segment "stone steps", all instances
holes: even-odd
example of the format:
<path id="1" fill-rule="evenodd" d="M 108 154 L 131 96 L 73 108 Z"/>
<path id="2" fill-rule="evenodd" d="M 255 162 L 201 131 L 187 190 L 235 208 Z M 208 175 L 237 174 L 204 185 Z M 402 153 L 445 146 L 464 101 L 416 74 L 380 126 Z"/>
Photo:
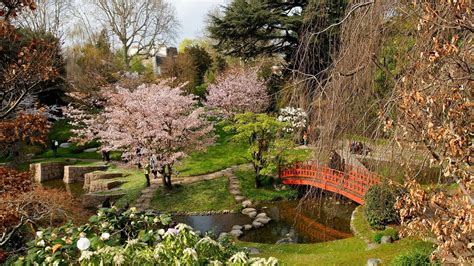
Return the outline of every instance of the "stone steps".
<path id="1" fill-rule="evenodd" d="M 125 183 L 125 181 L 121 180 L 93 180 L 89 186 L 89 192 L 101 192 L 108 191 L 121 185 Z"/>

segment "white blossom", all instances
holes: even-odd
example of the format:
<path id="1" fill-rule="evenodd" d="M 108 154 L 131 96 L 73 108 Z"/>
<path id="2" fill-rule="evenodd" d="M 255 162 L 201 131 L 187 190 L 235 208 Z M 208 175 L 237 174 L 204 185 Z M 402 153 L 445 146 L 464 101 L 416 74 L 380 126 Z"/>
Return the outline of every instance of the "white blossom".
<path id="1" fill-rule="evenodd" d="M 103 240 L 108 240 L 110 238 L 110 234 L 106 232 L 104 232 L 103 234 L 102 232 L 100 239 Z"/>
<path id="2" fill-rule="evenodd" d="M 85 237 L 81 237 L 77 242 L 77 248 L 81 250 L 82 251 L 86 250 L 90 247 L 90 243 L 91 244 L 89 239 Z"/>

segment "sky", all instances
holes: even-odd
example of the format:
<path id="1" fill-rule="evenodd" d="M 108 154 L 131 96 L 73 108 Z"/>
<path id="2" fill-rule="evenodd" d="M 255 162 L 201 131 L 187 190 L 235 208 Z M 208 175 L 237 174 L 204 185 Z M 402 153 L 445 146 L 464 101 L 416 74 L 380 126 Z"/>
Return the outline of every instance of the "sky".
<path id="1" fill-rule="evenodd" d="M 176 9 L 177 17 L 181 24 L 180 33 L 177 39 L 177 43 L 174 45 L 178 45 L 182 40 L 186 38 L 191 39 L 200 37 L 203 35 L 205 27 L 205 22 L 207 15 L 209 11 L 214 9 L 228 2 L 228 0 L 168 0 L 173 4 Z"/>

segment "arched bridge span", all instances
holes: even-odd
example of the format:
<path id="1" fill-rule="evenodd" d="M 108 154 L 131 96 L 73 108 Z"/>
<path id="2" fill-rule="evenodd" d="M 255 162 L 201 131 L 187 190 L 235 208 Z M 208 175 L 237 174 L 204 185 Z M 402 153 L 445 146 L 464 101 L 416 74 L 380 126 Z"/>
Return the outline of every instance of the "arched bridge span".
<path id="1" fill-rule="evenodd" d="M 375 173 L 354 166 L 346 165 L 344 171 L 340 171 L 332 169 L 326 166 L 319 165 L 314 161 L 305 161 L 286 164 L 280 164 L 278 170 L 279 178 L 281 178 L 283 183 L 289 185 L 307 185 L 316 187 L 342 195 L 360 204 L 364 204 L 364 198 L 365 194 L 370 187 L 381 182 L 382 177 Z"/>

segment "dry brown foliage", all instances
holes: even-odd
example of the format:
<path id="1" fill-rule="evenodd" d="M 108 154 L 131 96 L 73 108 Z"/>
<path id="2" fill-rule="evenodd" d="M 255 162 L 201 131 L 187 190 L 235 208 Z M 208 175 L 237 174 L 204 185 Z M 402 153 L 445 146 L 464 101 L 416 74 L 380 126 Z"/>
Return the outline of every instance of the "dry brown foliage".
<path id="1" fill-rule="evenodd" d="M 15 170 L 3 167 L 0 167 L 0 203 L 0 248 L 6 245 L 14 236 L 23 225 L 30 224 L 34 227 L 43 226 L 52 226 L 57 225 L 69 220 L 79 223 L 85 222 L 89 215 L 88 211 L 84 210 L 80 202 L 64 191 L 55 189 L 46 189 L 36 186 L 31 180 L 31 175 L 27 172 L 19 172 Z"/>
<path id="2" fill-rule="evenodd" d="M 435 236 L 438 247 L 433 256 L 439 258 L 445 263 L 472 263 L 474 256 L 473 186 L 474 176 L 472 171 L 473 155 L 472 143 L 473 93 L 472 87 L 473 83 L 473 19 L 471 1 L 414 1 L 412 6 L 406 6 L 406 11 L 412 12 L 419 18 L 418 33 L 415 37 L 416 44 L 413 51 L 414 57 L 404 75 L 396 87 L 398 99 L 396 103 L 399 111 L 398 120 L 386 119 L 386 128 L 395 128 L 397 141 L 409 141 L 413 146 L 424 145 L 432 155 L 431 163 L 441 166 L 445 177 L 459 185 L 459 189 L 453 193 L 449 193 L 445 189 L 425 190 L 413 181 L 407 182 L 406 186 L 410 192 L 397 202 L 397 206 L 400 210 L 405 235 L 415 235 L 430 230 Z"/>
<path id="3" fill-rule="evenodd" d="M 21 37 L 12 22 L 22 9 L 34 9 L 36 5 L 34 0 L 2 0 L 0 3 L 0 101 L 0 119 L 6 118 L 10 114 L 11 114 L 26 95 L 38 93 L 46 89 L 41 85 L 43 82 L 57 78 L 59 74 L 56 68 L 56 58 L 54 55 L 57 49 L 57 43 L 44 39 L 34 38 L 30 41 L 21 41 Z"/>

